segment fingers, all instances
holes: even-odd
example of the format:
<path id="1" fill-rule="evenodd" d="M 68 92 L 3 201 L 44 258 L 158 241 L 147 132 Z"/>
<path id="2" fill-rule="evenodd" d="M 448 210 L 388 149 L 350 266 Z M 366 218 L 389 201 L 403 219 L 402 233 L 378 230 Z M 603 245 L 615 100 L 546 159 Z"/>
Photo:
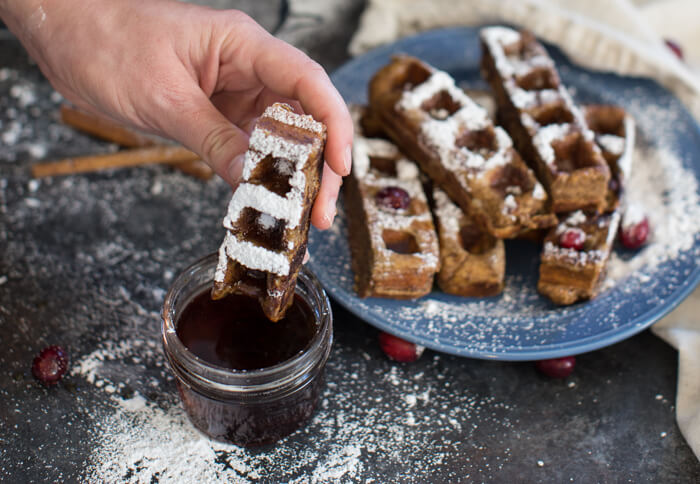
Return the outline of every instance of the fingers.
<path id="1" fill-rule="evenodd" d="M 201 156 L 214 170 L 218 174 L 235 188 L 241 176 L 244 154 L 248 147 L 248 133 L 234 125 L 220 112 L 197 86 L 193 85 L 190 93 L 184 97 L 186 101 L 178 100 L 177 110 L 160 123 L 164 132 Z"/>
<path id="2" fill-rule="evenodd" d="M 340 187 L 342 184 L 342 178 L 330 168 L 328 164 L 324 164 L 321 186 L 316 200 L 312 209 L 311 220 L 313 225 L 322 230 L 329 228 L 332 224 L 334 218 L 337 211 L 336 204 Z"/>
<path id="3" fill-rule="evenodd" d="M 328 129 L 328 137 L 325 153 L 327 163 L 337 175 L 348 175 L 351 167 L 351 147 L 353 135 L 353 124 L 345 102 L 332 84 L 324 69 L 300 51 L 280 40 L 269 36 L 265 39 L 257 43 L 253 66 L 256 75 L 266 87 L 284 97 L 298 99 L 305 112 L 311 114 L 315 119 L 324 123 Z"/>
<path id="4" fill-rule="evenodd" d="M 269 90 L 263 88 L 258 92 L 256 96 L 248 97 L 242 99 L 240 93 L 224 91 L 212 95 L 211 100 L 215 107 L 231 122 L 235 124 L 249 134 L 251 133 L 258 116 L 269 106 L 276 102 L 285 103 L 291 106 L 296 113 L 301 114 L 305 114 L 299 102 L 290 98 L 283 97 Z"/>

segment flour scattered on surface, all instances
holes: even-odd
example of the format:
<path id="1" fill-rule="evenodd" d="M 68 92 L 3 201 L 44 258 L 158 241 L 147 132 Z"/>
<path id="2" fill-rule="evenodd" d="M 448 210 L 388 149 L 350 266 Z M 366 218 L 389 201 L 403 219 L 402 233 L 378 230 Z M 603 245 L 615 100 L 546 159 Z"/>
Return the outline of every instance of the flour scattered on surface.
<path id="1" fill-rule="evenodd" d="M 71 375 L 83 378 L 97 390 L 105 392 L 109 406 L 92 417 L 97 431 L 84 475 L 85 479 L 111 482 L 194 481 L 210 482 L 219 481 L 252 482 L 260 479 L 296 483 L 348 482 L 360 480 L 376 472 L 367 465 L 377 457 L 386 465 L 402 465 L 409 460 L 425 475 L 438 468 L 458 443 L 435 437 L 435 425 L 442 425 L 459 432 L 462 440 L 478 434 L 481 422 L 506 431 L 512 427 L 508 414 L 512 407 L 462 389 L 456 398 L 447 380 L 441 389 L 422 383 L 425 366 L 419 374 L 409 366 L 391 364 L 388 376 L 394 389 L 387 396 L 385 390 L 376 394 L 371 386 L 358 392 L 356 384 L 339 376 L 350 373 L 363 381 L 376 381 L 386 374 L 380 368 L 369 370 L 363 358 L 339 357 L 338 352 L 351 352 L 352 348 L 336 348 L 326 371 L 337 376 L 327 383 L 316 412 L 306 427 L 261 452 L 210 440 L 193 427 L 179 402 L 167 370 L 162 366 L 163 378 L 171 384 L 157 388 L 161 398 L 154 401 L 141 391 L 131 391 L 119 377 L 123 372 L 134 374 L 163 361 L 162 353 L 153 342 L 130 338 L 119 343 L 108 342 L 74 362 Z M 430 366 L 435 372 L 444 366 L 440 355 L 434 355 Z M 398 407 L 405 417 L 397 420 L 394 413 Z M 285 462 L 284 469 L 269 464 Z M 499 456 L 505 461 L 507 453 Z"/>
<path id="2" fill-rule="evenodd" d="M 624 219 L 625 224 L 633 224 L 642 220 L 645 214 L 649 220 L 651 231 L 650 241 L 633 257 L 621 258 L 619 254 L 614 253 L 609 264 L 606 287 L 613 287 L 616 282 L 626 277 L 631 276 L 642 282 L 647 282 L 656 268 L 665 261 L 676 258 L 683 252 L 692 248 L 700 232 L 700 197 L 698 193 L 697 179 L 683 167 L 682 161 L 668 148 L 655 149 L 648 148 L 636 150 L 632 174 L 626 186 L 626 203 L 630 208 Z"/>

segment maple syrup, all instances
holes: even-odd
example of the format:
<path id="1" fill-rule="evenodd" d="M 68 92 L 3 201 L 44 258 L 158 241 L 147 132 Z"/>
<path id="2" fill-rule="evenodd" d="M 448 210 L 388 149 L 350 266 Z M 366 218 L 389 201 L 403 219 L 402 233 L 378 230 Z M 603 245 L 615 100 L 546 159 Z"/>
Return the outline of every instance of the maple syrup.
<path id="1" fill-rule="evenodd" d="M 176 384 L 184 407 L 194 426 L 210 437 L 239 445 L 254 446 L 273 443 L 302 426 L 313 413 L 323 381 L 323 372 L 332 342 L 332 316 L 327 296 L 312 273 L 305 268 L 300 271 L 295 292 L 294 302 L 283 319 L 273 324 L 266 318 L 257 300 L 246 296 L 233 295 L 214 302 L 209 293 L 218 256 L 213 254 L 194 264 L 177 277 L 166 296 L 162 313 L 162 334 L 164 350 L 171 369 L 176 377 Z"/>
<path id="2" fill-rule="evenodd" d="M 283 362 L 303 351 L 310 342 L 316 331 L 316 322 L 313 312 L 307 303 L 299 295 L 295 295 L 293 304 L 287 311 L 284 318 L 277 322 L 272 322 L 265 316 L 257 299 L 242 295 L 230 295 L 218 300 L 212 300 L 209 291 L 205 290 L 197 296 L 187 305 L 176 323 L 176 333 L 188 350 L 210 364 L 236 370 L 252 370 L 270 367 Z"/>

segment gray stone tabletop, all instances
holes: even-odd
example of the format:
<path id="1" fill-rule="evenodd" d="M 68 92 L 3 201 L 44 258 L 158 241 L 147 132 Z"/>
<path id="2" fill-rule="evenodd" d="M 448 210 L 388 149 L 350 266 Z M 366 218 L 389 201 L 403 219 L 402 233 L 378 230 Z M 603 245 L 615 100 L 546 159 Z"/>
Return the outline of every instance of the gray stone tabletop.
<path id="1" fill-rule="evenodd" d="M 57 110 L 61 100 L 15 40 L 6 35 L 0 37 L 0 388 L 0 482 L 12 482 L 540 482 L 700 482 L 700 465 L 681 435 L 673 417 L 678 355 L 648 331 L 600 351 L 578 356 L 575 374 L 560 381 L 537 374 L 533 364 L 472 360 L 426 351 L 416 364 L 391 363 L 379 350 L 376 330 L 335 304 L 335 341 L 319 406 L 309 425 L 273 446 L 249 450 L 208 440 L 192 428 L 179 405 L 175 386 L 159 347 L 159 312 L 165 291 L 176 274 L 193 261 L 216 250 L 222 236 L 220 224 L 231 191 L 222 180 L 198 181 L 162 165 L 32 181 L 28 168 L 35 160 L 111 151 L 117 148 L 75 132 L 58 121 Z M 345 50 L 362 8 L 361 1 L 299 1 L 285 2 L 217 2 L 221 6 L 238 4 L 279 36 L 303 48 L 330 71 L 348 59 Z M 72 369 L 56 387 L 46 389 L 31 377 L 32 357 L 50 343 L 68 348 Z"/>

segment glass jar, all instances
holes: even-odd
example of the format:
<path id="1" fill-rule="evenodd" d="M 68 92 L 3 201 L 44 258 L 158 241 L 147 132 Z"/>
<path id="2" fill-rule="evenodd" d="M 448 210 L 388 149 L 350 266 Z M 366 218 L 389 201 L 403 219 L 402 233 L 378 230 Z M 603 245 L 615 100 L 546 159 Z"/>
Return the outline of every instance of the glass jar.
<path id="1" fill-rule="evenodd" d="M 328 298 L 315 276 L 304 267 L 300 270 L 295 293 L 304 300 L 311 309 L 315 320 L 315 332 L 304 350 L 291 358 L 276 365 L 256 370 L 234 370 L 210 364 L 187 349 L 176 333 L 178 321 L 183 311 L 196 296 L 211 287 L 218 258 L 214 253 L 193 264 L 176 278 L 166 295 L 162 313 L 161 333 L 164 351 L 170 367 L 176 378 L 176 383 L 184 407 L 194 426 L 211 438 L 245 446 L 255 446 L 273 443 L 302 426 L 313 413 L 322 384 L 324 369 L 332 343 L 332 314 Z"/>

